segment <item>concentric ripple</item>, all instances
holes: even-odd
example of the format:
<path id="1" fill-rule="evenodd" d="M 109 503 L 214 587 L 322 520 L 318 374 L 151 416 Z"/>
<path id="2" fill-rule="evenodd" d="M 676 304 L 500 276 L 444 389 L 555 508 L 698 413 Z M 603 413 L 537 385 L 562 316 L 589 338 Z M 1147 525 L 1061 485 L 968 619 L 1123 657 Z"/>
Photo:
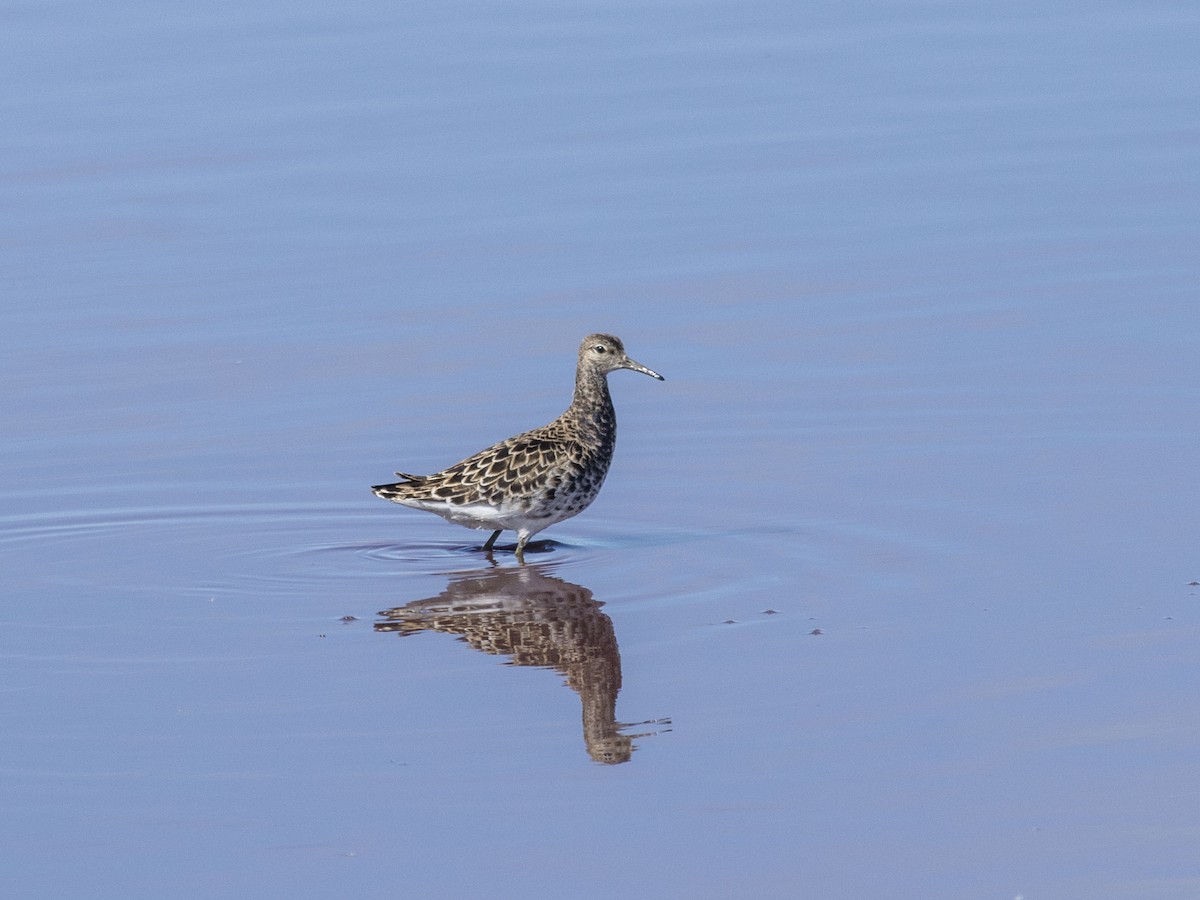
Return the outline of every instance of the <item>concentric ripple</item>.
<path id="1" fill-rule="evenodd" d="M 357 578 L 393 579 L 397 576 L 441 573 L 486 565 L 488 557 L 479 551 L 487 535 L 449 528 L 417 516 L 395 516 L 392 510 L 344 504 L 296 503 L 114 506 L 36 511 L 0 516 L 0 559 L 8 560 L 10 570 L 27 566 L 31 578 L 42 572 L 77 583 L 102 579 L 105 584 L 143 588 L 156 585 L 168 592 L 183 590 L 211 595 L 293 593 L 299 589 L 338 590 Z M 560 557 L 570 545 L 544 539 L 529 546 L 530 558 Z M 503 566 L 511 560 L 510 548 L 502 541 L 492 559 Z"/>

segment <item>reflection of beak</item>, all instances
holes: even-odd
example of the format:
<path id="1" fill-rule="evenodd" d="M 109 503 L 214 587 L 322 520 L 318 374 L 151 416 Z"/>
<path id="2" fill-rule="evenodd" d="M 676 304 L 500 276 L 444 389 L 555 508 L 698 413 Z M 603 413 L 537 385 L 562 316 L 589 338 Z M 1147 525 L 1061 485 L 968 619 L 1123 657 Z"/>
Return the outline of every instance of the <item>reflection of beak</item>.
<path id="1" fill-rule="evenodd" d="M 663 376 L 652 370 L 631 359 L 627 358 L 621 367 L 635 371 L 644 374 L 661 381 L 664 380 Z"/>

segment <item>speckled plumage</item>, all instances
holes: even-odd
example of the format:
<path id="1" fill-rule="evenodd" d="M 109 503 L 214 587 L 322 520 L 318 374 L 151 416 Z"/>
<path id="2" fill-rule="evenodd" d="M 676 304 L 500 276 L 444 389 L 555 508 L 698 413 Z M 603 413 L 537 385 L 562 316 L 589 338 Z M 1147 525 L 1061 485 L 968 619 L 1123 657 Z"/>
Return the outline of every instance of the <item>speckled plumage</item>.
<path id="1" fill-rule="evenodd" d="M 616 436 L 616 417 L 607 383 L 608 372 L 627 368 L 663 381 L 662 376 L 627 357 L 621 341 L 613 335 L 591 334 L 580 344 L 573 403 L 553 422 L 498 443 L 442 471 L 427 476 L 396 473 L 403 481 L 372 487 L 373 492 L 387 500 L 431 512 L 465 527 L 494 530 L 483 549 L 490 550 L 503 530 L 517 531 L 516 555 L 522 562 L 524 549 L 531 536 L 584 510 L 597 496 L 611 462 Z"/>

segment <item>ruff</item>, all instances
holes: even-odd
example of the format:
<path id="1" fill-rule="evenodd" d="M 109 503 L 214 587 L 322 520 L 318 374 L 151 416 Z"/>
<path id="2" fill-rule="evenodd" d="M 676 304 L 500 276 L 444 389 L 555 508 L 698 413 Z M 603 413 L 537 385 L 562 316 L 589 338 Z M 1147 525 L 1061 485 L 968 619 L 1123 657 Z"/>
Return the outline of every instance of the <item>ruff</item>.
<path id="1" fill-rule="evenodd" d="M 442 471 L 425 476 L 396 472 L 402 481 L 371 488 L 380 497 L 410 507 L 427 511 L 469 528 L 494 530 L 482 549 L 490 552 L 501 533 L 508 529 L 517 532 L 516 556 L 520 562 L 529 539 L 552 525 L 579 514 L 591 504 L 601 488 L 612 459 L 616 434 L 616 418 L 607 382 L 608 372 L 627 368 L 663 381 L 662 376 L 628 357 L 620 340 L 610 334 L 591 334 L 582 341 L 579 351 L 574 394 L 571 405 L 553 422 L 498 443 Z"/>

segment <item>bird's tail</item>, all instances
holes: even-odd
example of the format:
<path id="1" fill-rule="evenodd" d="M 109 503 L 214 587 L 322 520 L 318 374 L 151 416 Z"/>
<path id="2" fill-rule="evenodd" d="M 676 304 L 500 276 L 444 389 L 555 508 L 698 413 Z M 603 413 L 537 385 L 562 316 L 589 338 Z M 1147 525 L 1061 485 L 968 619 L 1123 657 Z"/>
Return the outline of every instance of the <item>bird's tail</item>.
<path id="1" fill-rule="evenodd" d="M 419 488 L 425 480 L 425 476 L 413 475 L 401 472 L 394 473 L 404 480 L 400 482 L 372 486 L 372 492 L 383 499 L 395 500 L 409 496 L 415 488 Z"/>

